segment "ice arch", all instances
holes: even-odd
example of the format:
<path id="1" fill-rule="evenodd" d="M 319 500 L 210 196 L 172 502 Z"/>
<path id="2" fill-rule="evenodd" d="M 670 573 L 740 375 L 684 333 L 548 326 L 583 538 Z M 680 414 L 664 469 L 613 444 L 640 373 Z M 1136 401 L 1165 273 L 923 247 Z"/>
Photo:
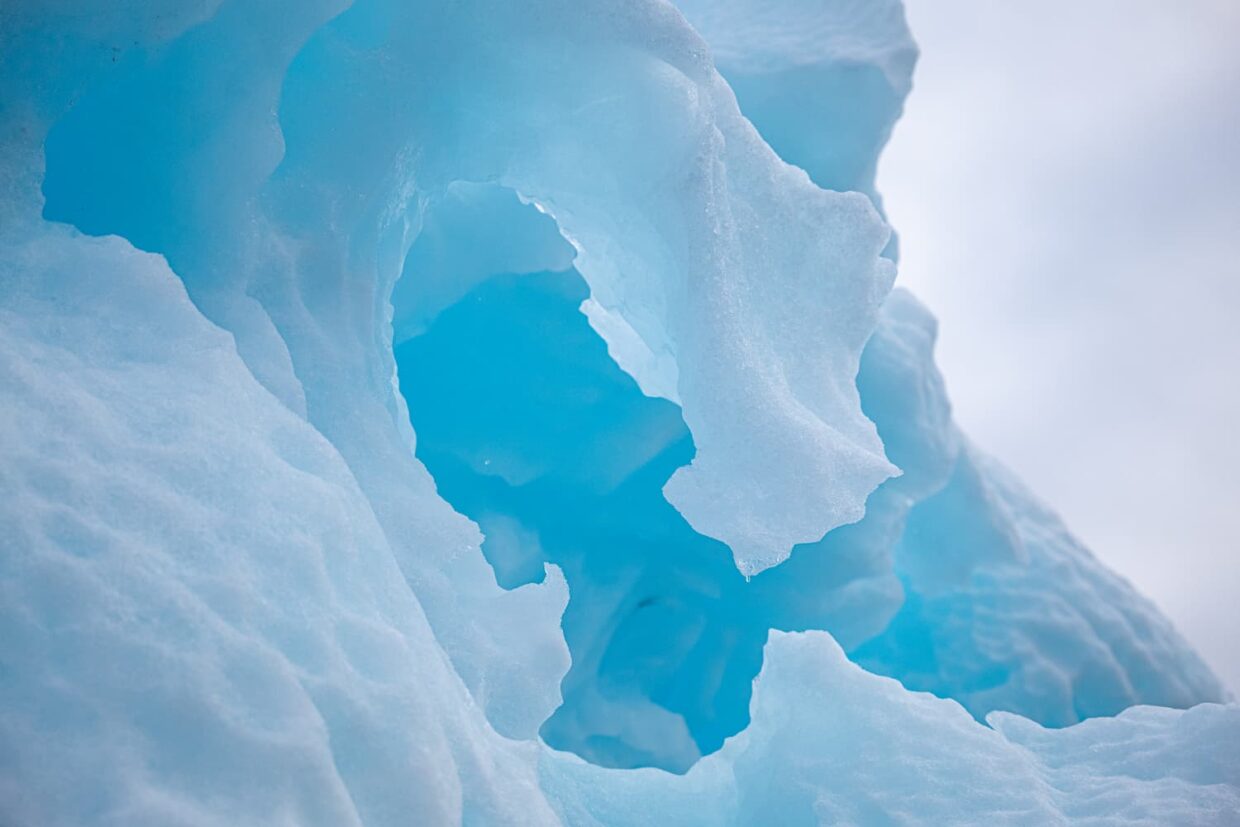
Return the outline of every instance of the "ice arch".
<path id="1" fill-rule="evenodd" d="M 863 407 L 879 428 L 889 455 L 904 471 L 870 496 L 865 519 L 795 548 L 788 562 L 745 580 L 730 563 L 727 547 L 695 532 L 659 495 L 666 478 L 692 459 L 694 444 L 675 404 L 645 394 L 614 363 L 579 307 L 588 302 L 587 288 L 553 222 L 501 188 L 458 185 L 429 207 L 395 293 L 396 351 L 401 383 L 419 439 L 417 449 L 449 503 L 479 523 L 486 536 L 482 550 L 505 588 L 540 581 L 547 563 L 564 571 L 572 595 L 562 623 L 572 658 L 561 705 L 541 730 L 546 741 L 606 766 L 658 766 L 681 771 L 747 725 L 750 691 L 768 629 L 829 630 L 854 658 L 874 671 L 960 701 L 980 719 L 994 709 L 1014 709 L 1054 726 L 1116 712 L 1143 698 L 1182 706 L 1209 689 L 1212 680 L 1153 611 L 1053 525 L 1035 503 L 957 433 L 932 355 L 935 322 L 911 296 L 899 290 L 889 298 L 863 355 L 858 380 Z M 1092 594 L 1130 594 L 1102 605 Z"/>

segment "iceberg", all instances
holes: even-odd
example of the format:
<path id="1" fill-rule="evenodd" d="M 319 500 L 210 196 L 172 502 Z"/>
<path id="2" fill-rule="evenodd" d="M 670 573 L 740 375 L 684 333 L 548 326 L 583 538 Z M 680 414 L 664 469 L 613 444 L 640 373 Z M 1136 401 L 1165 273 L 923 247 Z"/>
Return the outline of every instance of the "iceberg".
<path id="1" fill-rule="evenodd" d="M 1080 546 L 1052 512 L 957 429 L 934 357 L 935 319 L 896 279 L 898 251 L 873 184 L 876 161 L 910 89 L 916 51 L 897 0 L 683 1 L 326 0 L 125 2 L 15 0 L 0 16 L 0 730 L 0 823 L 18 825 L 305 825 L 1079 823 L 1235 824 L 1240 806 L 1240 707 L 1156 608 Z"/>

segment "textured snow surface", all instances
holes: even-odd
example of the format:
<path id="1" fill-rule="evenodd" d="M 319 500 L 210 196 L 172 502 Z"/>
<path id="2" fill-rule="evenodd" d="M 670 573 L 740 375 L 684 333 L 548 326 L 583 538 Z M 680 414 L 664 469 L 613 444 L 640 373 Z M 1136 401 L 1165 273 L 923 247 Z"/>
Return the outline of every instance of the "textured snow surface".
<path id="1" fill-rule="evenodd" d="M 933 356 L 934 320 L 910 294 L 890 288 L 896 254 L 872 192 L 874 163 L 907 93 L 915 51 L 895 1 L 685 2 L 682 13 L 662 2 L 287 2 L 83 3 L 16 0 L 0 13 L 0 821 L 3 825 L 1088 823 L 1235 824 L 1240 816 L 1240 710 L 1156 609 L 1076 543 L 1053 514 L 956 430 Z"/>

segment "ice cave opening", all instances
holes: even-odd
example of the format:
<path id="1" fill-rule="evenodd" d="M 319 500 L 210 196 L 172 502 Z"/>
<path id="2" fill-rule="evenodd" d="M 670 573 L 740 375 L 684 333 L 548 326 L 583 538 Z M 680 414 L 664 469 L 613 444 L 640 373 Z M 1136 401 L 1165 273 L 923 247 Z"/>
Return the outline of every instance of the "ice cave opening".
<path id="1" fill-rule="evenodd" d="M 580 308 L 589 288 L 572 264 L 573 252 L 551 218 L 496 185 L 455 184 L 429 208 L 393 295 L 394 349 L 401 387 L 417 437 L 416 454 L 434 476 L 440 495 L 479 525 L 485 536 L 482 550 L 505 589 L 542 581 L 548 562 L 562 569 L 572 594 L 562 624 L 573 662 L 562 686 L 563 704 L 541 729 L 547 743 L 611 767 L 657 766 L 681 772 L 747 725 L 752 681 L 760 668 L 767 627 L 726 545 L 697 533 L 663 496 L 663 484 L 694 454 L 694 443 L 675 403 L 643 394 L 635 381 L 618 366 Z"/>

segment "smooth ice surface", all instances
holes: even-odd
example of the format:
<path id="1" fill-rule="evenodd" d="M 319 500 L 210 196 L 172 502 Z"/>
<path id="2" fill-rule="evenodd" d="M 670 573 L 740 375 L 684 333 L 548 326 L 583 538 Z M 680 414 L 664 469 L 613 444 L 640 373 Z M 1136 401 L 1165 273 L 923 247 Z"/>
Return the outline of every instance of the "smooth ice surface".
<path id="1" fill-rule="evenodd" d="M 933 358 L 934 319 L 892 280 L 890 236 L 871 202 L 873 162 L 907 90 L 913 51 L 895 3 L 685 6 L 706 40 L 666 3 L 324 3 L 176 5 L 12 4 L 0 23 L 0 681 L 0 821 L 17 824 L 353 824 L 1154 823 L 1233 824 L 1240 800 L 1239 718 L 1213 677 L 1152 606 L 1075 543 L 1052 514 L 956 430 Z M 822 108 L 796 132 L 802 102 Z"/>

